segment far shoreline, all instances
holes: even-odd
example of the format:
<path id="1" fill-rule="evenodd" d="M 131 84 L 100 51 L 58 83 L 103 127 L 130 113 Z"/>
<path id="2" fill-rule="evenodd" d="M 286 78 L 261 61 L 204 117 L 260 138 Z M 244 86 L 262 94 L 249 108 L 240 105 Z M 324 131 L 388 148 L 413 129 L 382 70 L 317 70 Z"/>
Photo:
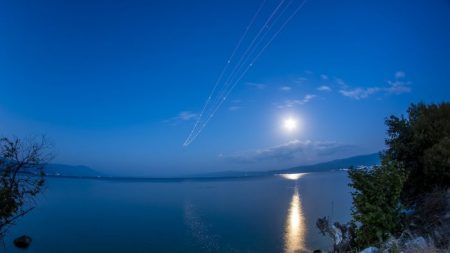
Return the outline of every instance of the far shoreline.
<path id="1" fill-rule="evenodd" d="M 156 183 L 175 182 L 185 182 L 194 181 L 198 182 L 205 181 L 221 181 L 254 180 L 273 177 L 278 176 L 282 174 L 291 174 L 308 173 L 306 174 L 315 173 L 328 173 L 333 172 L 337 173 L 342 172 L 346 173 L 348 171 L 341 169 L 336 170 L 318 171 L 310 171 L 290 173 L 270 172 L 263 172 L 256 174 L 256 173 L 249 175 L 222 176 L 196 176 L 190 177 L 191 176 L 164 177 L 138 177 L 116 176 L 79 176 L 57 175 L 45 175 L 45 178 L 60 179 L 72 179 L 83 180 L 81 179 L 90 180 L 106 181 L 127 182 L 152 182 Z"/>

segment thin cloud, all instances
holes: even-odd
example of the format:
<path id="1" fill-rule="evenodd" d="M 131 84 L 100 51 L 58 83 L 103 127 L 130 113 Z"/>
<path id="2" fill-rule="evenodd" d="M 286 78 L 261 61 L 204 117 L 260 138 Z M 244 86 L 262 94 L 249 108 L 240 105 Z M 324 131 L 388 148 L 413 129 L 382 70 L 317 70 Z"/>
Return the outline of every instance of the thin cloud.
<path id="1" fill-rule="evenodd" d="M 229 106 L 228 109 L 230 111 L 236 111 L 242 108 L 240 107 L 242 106 Z"/>
<path id="2" fill-rule="evenodd" d="M 250 83 L 246 83 L 246 85 L 257 89 L 264 89 L 268 86 L 266 84 L 260 83 L 254 83 L 248 82 Z"/>
<path id="3" fill-rule="evenodd" d="M 405 72 L 401 71 L 397 71 L 395 74 L 395 78 L 398 79 L 406 78 L 404 77 L 406 76 Z"/>
<path id="4" fill-rule="evenodd" d="M 189 111 L 183 111 L 176 115 L 176 116 L 164 121 L 164 122 L 169 123 L 170 123 L 173 125 L 177 125 L 178 123 L 188 121 L 197 119 L 199 115 L 196 113 Z"/>
<path id="5" fill-rule="evenodd" d="M 296 84 L 301 85 L 305 84 L 308 79 L 304 77 L 299 77 L 295 79 L 294 82 Z"/>
<path id="6" fill-rule="evenodd" d="M 279 105 L 278 104 L 278 108 L 282 109 L 283 108 L 290 108 L 294 107 L 298 105 L 303 105 L 309 102 L 317 96 L 312 94 L 307 94 L 301 99 L 295 99 L 291 100 L 289 99 L 284 101 L 283 104 Z"/>
<path id="7" fill-rule="evenodd" d="M 322 73 L 320 77 L 322 78 L 320 79 L 327 80 L 329 79 L 327 75 L 323 74 Z"/>
<path id="8" fill-rule="evenodd" d="M 192 120 L 196 118 L 197 118 L 198 114 L 188 111 L 183 111 L 179 113 L 175 118 L 183 121 L 187 121 Z"/>
<path id="9" fill-rule="evenodd" d="M 242 104 L 241 106 L 242 100 L 238 99 L 234 99 L 236 100 L 232 100 L 228 108 L 229 111 L 236 111 L 242 108 Z"/>
<path id="10" fill-rule="evenodd" d="M 377 93 L 381 93 L 387 95 L 398 95 L 411 92 L 411 88 L 410 86 L 411 82 L 403 80 L 406 76 L 405 72 L 397 71 L 394 75 L 394 80 L 387 81 L 388 85 L 389 86 L 379 87 L 361 88 L 361 87 L 350 89 L 341 89 L 339 92 L 344 96 L 357 100 L 365 99 L 372 95 Z"/>
<path id="11" fill-rule="evenodd" d="M 339 78 L 336 78 L 335 81 L 341 88 L 346 88 L 347 86 L 346 82 Z"/>
<path id="12" fill-rule="evenodd" d="M 386 93 L 391 94 L 397 95 L 411 92 L 411 88 L 410 86 L 411 82 L 403 80 L 407 77 L 406 76 L 405 72 L 401 71 L 397 71 L 395 74 L 395 80 L 386 82 L 390 85 L 386 89 L 385 87 Z"/>
<path id="13" fill-rule="evenodd" d="M 317 88 L 318 91 L 326 92 L 330 92 L 332 91 L 331 87 L 330 87 L 326 85 L 323 85 Z"/>
<path id="14" fill-rule="evenodd" d="M 316 157 L 318 158 L 333 155 L 350 149 L 354 146 L 342 144 L 332 141 L 323 141 L 299 140 L 295 139 L 286 143 L 253 151 L 239 153 L 231 155 L 221 155 L 221 158 L 235 162 L 244 163 L 248 163 L 266 161 L 284 161 L 293 160 L 302 157 Z"/>
<path id="15" fill-rule="evenodd" d="M 280 90 L 283 91 L 287 92 L 292 90 L 292 87 L 288 86 L 284 86 L 280 87 Z"/>
<path id="16" fill-rule="evenodd" d="M 406 82 L 398 80 L 394 80 L 396 81 L 388 81 L 389 87 L 385 88 L 385 91 L 389 94 L 399 95 L 400 94 L 407 93 L 411 92 L 410 83 L 411 82 Z"/>
<path id="17" fill-rule="evenodd" d="M 371 95 L 381 91 L 381 89 L 377 87 L 372 87 L 370 88 L 358 88 L 347 90 L 340 90 L 339 92 L 344 96 L 357 100 L 363 99 L 368 97 Z"/>
<path id="18" fill-rule="evenodd" d="M 179 113 L 177 113 L 179 114 L 171 119 L 173 121 L 187 121 L 196 119 L 198 116 L 198 114 L 190 111 L 183 111 Z"/>

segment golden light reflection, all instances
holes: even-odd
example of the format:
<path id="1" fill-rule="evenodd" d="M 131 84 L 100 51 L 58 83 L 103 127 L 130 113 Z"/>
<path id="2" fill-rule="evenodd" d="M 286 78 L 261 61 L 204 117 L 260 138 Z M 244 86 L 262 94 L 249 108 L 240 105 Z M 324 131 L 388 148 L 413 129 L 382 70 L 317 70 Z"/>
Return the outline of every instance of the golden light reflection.
<path id="1" fill-rule="evenodd" d="M 285 179 L 292 180 L 297 180 L 301 178 L 302 177 L 308 173 L 294 173 L 290 174 L 278 174 Z"/>
<path id="2" fill-rule="evenodd" d="M 291 201 L 286 222 L 284 241 L 285 239 L 285 253 L 295 253 L 304 251 L 305 228 L 304 217 L 302 208 L 299 193 L 296 187 Z"/>

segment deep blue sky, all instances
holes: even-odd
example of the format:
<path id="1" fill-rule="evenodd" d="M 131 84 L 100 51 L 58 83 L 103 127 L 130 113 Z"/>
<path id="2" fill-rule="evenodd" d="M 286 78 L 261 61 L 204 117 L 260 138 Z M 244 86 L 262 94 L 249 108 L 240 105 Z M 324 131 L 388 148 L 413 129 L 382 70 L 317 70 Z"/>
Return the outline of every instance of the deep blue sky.
<path id="1" fill-rule="evenodd" d="M 111 1 L 1 1 L 0 9 L 0 134 L 23 136 L 46 134 L 53 144 L 56 162 L 87 165 L 106 172 L 135 175 L 169 175 L 232 169 L 264 170 L 318 162 L 341 157 L 378 151 L 384 148 L 385 127 L 384 120 L 388 115 L 404 113 L 410 103 L 419 101 L 430 102 L 448 101 L 450 97 L 450 2 L 445 0 L 421 1 L 358 1 L 310 0 L 266 50 L 229 96 L 227 100 L 199 137 L 188 147 L 182 146 L 224 64 L 261 1 Z M 280 131 L 280 123 L 289 114 L 303 123 L 301 129 L 291 134 Z M 278 0 L 268 0 L 267 12 Z"/>

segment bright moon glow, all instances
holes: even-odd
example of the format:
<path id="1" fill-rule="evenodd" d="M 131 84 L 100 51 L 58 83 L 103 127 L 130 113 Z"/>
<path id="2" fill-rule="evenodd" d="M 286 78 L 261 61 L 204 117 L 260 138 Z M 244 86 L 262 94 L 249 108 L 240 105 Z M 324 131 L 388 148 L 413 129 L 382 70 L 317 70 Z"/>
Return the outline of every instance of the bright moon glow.
<path id="1" fill-rule="evenodd" d="M 284 120 L 283 125 L 284 129 L 288 131 L 292 131 L 295 130 L 298 126 L 298 124 L 296 120 L 292 118 L 288 118 Z"/>

